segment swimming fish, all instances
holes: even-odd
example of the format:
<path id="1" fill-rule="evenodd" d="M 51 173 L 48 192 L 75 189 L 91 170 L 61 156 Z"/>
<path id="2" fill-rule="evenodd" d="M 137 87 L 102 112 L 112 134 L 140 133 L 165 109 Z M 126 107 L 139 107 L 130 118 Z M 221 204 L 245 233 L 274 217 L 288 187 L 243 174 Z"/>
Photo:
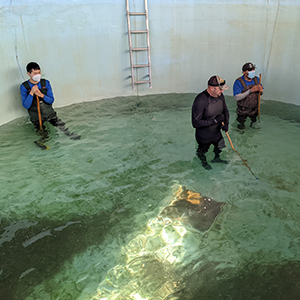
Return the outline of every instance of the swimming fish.
<path id="1" fill-rule="evenodd" d="M 152 300 L 166 299 L 171 300 L 180 299 L 176 295 L 184 289 L 183 274 L 182 270 L 186 264 L 187 256 L 191 256 L 198 248 L 201 241 L 201 232 L 207 231 L 214 223 L 218 215 L 221 213 L 223 202 L 218 202 L 180 186 L 174 196 L 174 200 L 168 206 L 163 208 L 160 214 L 156 217 L 149 220 L 145 232 L 136 236 L 122 249 L 119 263 L 108 271 L 105 278 L 99 285 L 97 289 L 97 294 L 89 298 L 84 298 L 84 300 Z"/>
<path id="2" fill-rule="evenodd" d="M 207 197 L 203 197 L 198 193 L 188 190 L 184 187 L 180 186 L 178 190 L 175 195 L 175 200 L 168 206 L 161 211 L 161 216 L 171 218 L 172 220 L 181 219 L 184 224 L 191 226 L 196 229 L 200 231 L 205 231 L 209 229 L 212 225 L 217 217 L 220 213 L 224 202 L 217 202 Z"/>

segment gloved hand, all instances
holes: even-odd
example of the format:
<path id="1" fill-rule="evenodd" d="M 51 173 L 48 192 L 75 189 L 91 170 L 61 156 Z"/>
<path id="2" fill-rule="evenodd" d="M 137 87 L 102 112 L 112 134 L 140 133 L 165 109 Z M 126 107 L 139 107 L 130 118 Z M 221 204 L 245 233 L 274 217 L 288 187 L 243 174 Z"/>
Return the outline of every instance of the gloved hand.
<path id="1" fill-rule="evenodd" d="M 215 123 L 217 124 L 221 123 L 225 121 L 224 115 L 222 114 L 223 115 L 218 115 L 214 120 Z"/>
<path id="2" fill-rule="evenodd" d="M 228 132 L 228 124 L 227 123 L 223 123 L 221 126 L 221 128 L 224 132 Z"/>

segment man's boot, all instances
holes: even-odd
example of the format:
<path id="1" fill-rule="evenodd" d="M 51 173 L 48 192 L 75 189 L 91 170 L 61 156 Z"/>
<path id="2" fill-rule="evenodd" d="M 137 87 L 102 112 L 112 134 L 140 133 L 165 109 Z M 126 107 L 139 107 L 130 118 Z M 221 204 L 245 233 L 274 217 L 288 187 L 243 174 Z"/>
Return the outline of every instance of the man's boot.
<path id="1" fill-rule="evenodd" d="M 65 135 L 69 137 L 69 138 L 73 140 L 77 140 L 81 139 L 81 136 L 74 133 L 70 133 L 69 131 L 64 133 L 67 134 Z"/>
<path id="2" fill-rule="evenodd" d="M 67 136 L 71 139 L 75 140 L 79 140 L 81 137 L 81 136 L 74 133 L 72 133 L 67 129 L 69 128 L 63 128 L 59 127 L 60 130 Z"/>
<path id="3" fill-rule="evenodd" d="M 239 124 L 237 126 L 238 129 L 243 129 L 245 128 L 245 124 L 246 118 L 245 116 L 238 115 L 237 120 Z"/>
<path id="4" fill-rule="evenodd" d="M 244 123 L 241 123 L 237 125 L 238 129 L 245 129 L 245 127 Z"/>
<path id="5" fill-rule="evenodd" d="M 229 163 L 225 160 L 222 160 L 220 157 L 219 153 L 217 154 L 215 154 L 215 156 L 213 160 L 211 161 L 214 163 L 222 163 L 226 164 Z"/>
<path id="6" fill-rule="evenodd" d="M 199 153 L 198 151 L 197 155 L 201 161 L 202 162 L 202 166 L 207 170 L 213 169 L 212 168 L 208 163 L 206 157 L 203 153 Z"/>

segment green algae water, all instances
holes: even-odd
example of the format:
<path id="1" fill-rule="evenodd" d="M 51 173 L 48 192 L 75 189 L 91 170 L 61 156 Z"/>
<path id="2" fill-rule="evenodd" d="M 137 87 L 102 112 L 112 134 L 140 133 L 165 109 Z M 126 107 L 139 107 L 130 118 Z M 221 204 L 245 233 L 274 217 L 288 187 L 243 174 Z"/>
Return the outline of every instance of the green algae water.
<path id="1" fill-rule="evenodd" d="M 300 256 L 300 194 L 299 190 L 300 170 L 299 150 L 300 106 L 263 100 L 261 108 L 261 119 L 255 128 L 249 128 L 249 120 L 244 131 L 236 129 L 234 98 L 226 97 L 230 115 L 229 134 L 235 148 L 247 162 L 257 179 L 250 172 L 230 146 L 225 134 L 226 147 L 220 156 L 229 161 L 227 165 L 213 164 L 210 172 L 204 169 L 195 155 L 196 145 L 191 120 L 191 107 L 196 94 L 168 94 L 151 96 L 114 98 L 57 109 L 58 114 L 70 130 L 82 136 L 81 140 L 71 140 L 55 128 L 49 127 L 49 150 L 42 151 L 34 143 L 38 138 L 28 118 L 20 118 L 0 127 L 1 140 L 0 155 L 0 221 L 0 300 L 45 300 L 148 299 L 187 299 L 298 299 L 300 293 L 299 278 Z M 209 230 L 202 232 L 181 227 L 182 243 L 173 256 L 161 254 L 154 264 L 148 257 L 132 250 L 136 242 L 149 239 L 149 222 L 153 224 L 164 207 L 169 205 L 180 185 L 224 204 L 222 211 Z M 131 252 L 147 271 L 140 275 L 133 266 L 127 267 L 123 258 Z M 131 278 L 119 275 L 130 269 Z M 212 147 L 207 156 L 210 162 L 213 157 Z"/>

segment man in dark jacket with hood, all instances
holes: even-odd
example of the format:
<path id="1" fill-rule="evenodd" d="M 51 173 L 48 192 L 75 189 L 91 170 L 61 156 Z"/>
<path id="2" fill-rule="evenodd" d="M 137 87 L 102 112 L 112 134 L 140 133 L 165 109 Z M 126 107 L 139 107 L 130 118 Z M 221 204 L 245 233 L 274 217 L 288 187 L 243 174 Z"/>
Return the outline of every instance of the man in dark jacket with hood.
<path id="1" fill-rule="evenodd" d="M 212 162 L 227 163 L 227 161 L 220 159 L 220 153 L 225 146 L 225 142 L 221 133 L 221 129 L 226 132 L 228 131 L 229 118 L 229 114 L 223 93 L 223 91 L 228 89 L 228 87 L 220 76 L 212 76 L 208 82 L 208 88 L 204 91 L 197 95 L 194 101 L 192 109 L 192 124 L 196 131 L 195 135 L 198 144 L 197 155 L 201 161 L 204 168 L 208 170 L 212 168 L 208 163 L 205 154 L 211 145 L 214 145 L 214 150 L 215 156 Z"/>

